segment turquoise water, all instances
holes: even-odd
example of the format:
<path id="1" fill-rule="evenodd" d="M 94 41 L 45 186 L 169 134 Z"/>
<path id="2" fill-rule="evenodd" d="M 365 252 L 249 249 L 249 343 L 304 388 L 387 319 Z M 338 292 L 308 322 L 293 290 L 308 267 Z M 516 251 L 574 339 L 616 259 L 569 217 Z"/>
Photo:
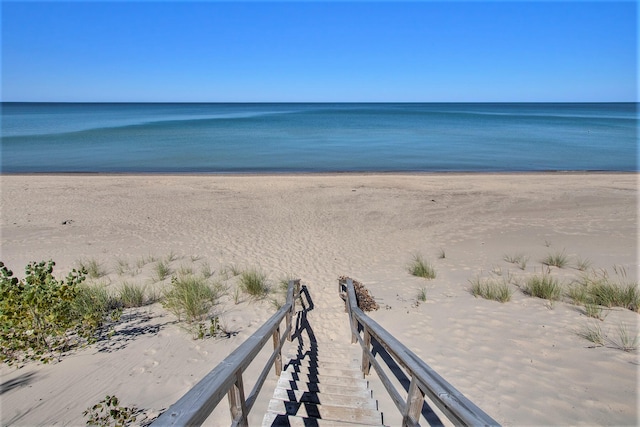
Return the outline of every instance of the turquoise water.
<path id="1" fill-rule="evenodd" d="M 398 171 L 502 171 L 581 170 L 638 171 L 638 105 L 634 103 L 583 103 L 575 104 L 539 103 L 347 104 L 138 104 L 2 103 L 1 169 L 3 173 L 60 172 L 176 172 L 180 173 Z"/>

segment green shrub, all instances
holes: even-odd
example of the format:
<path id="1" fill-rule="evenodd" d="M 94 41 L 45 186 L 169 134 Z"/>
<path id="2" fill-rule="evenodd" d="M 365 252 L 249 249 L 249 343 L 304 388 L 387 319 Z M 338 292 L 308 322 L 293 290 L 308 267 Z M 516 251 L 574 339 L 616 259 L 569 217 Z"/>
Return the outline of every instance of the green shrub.
<path id="1" fill-rule="evenodd" d="M 419 254 L 416 254 L 412 262 L 409 266 L 408 269 L 410 273 L 415 276 L 429 279 L 433 279 L 436 277 L 436 273 L 434 269 L 429 262 L 424 260 Z"/>
<path id="2" fill-rule="evenodd" d="M 266 275 L 262 272 L 256 269 L 244 270 L 240 275 L 240 285 L 243 291 L 254 298 L 264 298 L 269 292 Z"/>
<path id="3" fill-rule="evenodd" d="M 199 276 L 188 275 L 179 277 L 173 276 L 171 282 L 171 286 L 164 296 L 162 305 L 174 314 L 180 321 L 183 317 L 190 323 L 201 321 L 205 319 L 213 306 L 216 305 L 219 299 L 224 293 L 224 288 L 219 284 L 209 284 L 206 279 Z"/>
<path id="4" fill-rule="evenodd" d="M 83 412 L 84 416 L 88 418 L 86 422 L 86 426 L 115 427 L 124 427 L 136 421 L 135 413 L 138 411 L 136 407 L 124 407 L 119 405 L 119 401 L 117 397 L 108 395 L 102 400 Z"/>
<path id="5" fill-rule="evenodd" d="M 532 296 L 545 299 L 552 301 L 558 300 L 562 294 L 562 288 L 558 280 L 548 274 L 544 274 L 540 276 L 536 275 L 528 278 L 525 283 L 524 292 Z"/>
<path id="6" fill-rule="evenodd" d="M 99 278 L 105 276 L 107 273 L 106 269 L 102 265 L 102 264 L 95 259 L 92 258 L 88 259 L 84 259 L 77 262 L 79 271 L 85 271 L 87 275 L 91 278 Z"/>
<path id="7" fill-rule="evenodd" d="M 64 280 L 58 280 L 53 275 L 54 261 L 27 264 L 25 271 L 25 278 L 20 280 L 0 262 L 0 359 L 10 364 L 27 360 L 49 361 L 57 351 L 60 358 L 62 353 L 80 342 L 80 338 L 87 340 L 93 337 L 105 318 L 118 305 L 109 296 L 104 288 L 83 286 L 87 271 L 74 269 Z"/>

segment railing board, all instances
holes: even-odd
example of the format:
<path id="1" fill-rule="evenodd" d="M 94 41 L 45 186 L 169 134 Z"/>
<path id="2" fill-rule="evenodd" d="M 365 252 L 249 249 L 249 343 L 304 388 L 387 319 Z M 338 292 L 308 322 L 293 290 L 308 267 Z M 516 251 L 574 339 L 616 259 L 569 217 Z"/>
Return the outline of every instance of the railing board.
<path id="1" fill-rule="evenodd" d="M 291 311 L 294 306 L 294 288 L 299 294 L 299 281 L 290 281 L 287 293 L 287 302 L 251 336 L 246 340 L 166 411 L 152 423 L 152 426 L 181 426 L 202 425 L 225 395 L 229 396 L 232 415 L 232 424 L 240 424 L 244 422 L 242 418 L 238 419 L 236 409 L 241 408 L 240 413 L 246 415 L 255 402 L 255 398 L 264 380 L 257 389 L 253 389 L 248 402 L 244 397 L 244 390 L 237 389 L 242 386 L 242 374 L 272 336 L 274 331 Z M 278 351 L 274 351 L 267 366 L 269 371 L 281 347 L 285 339 L 281 339 Z M 287 326 L 286 336 L 290 336 L 291 328 L 291 321 Z M 241 402 L 236 402 L 236 398 L 240 398 Z"/>
<path id="2" fill-rule="evenodd" d="M 352 280 L 347 278 L 346 285 L 347 303 L 352 334 L 352 342 L 359 342 L 364 351 L 368 352 L 358 330 L 358 325 L 362 325 L 365 332 L 373 336 L 376 340 L 403 369 L 410 374 L 416 386 L 420 388 L 441 411 L 457 425 L 500 425 L 469 400 L 381 326 L 362 311 L 357 305 L 357 301 Z M 370 361 L 374 367 L 377 362 L 371 353 Z M 342 293 L 342 282 L 339 281 L 339 288 Z M 411 394 L 407 398 L 412 399 Z"/>

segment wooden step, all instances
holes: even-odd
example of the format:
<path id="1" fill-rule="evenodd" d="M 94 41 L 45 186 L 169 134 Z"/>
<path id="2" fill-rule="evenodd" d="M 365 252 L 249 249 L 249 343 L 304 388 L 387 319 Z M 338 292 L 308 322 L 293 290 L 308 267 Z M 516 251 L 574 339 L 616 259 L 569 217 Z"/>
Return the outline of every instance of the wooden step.
<path id="1" fill-rule="evenodd" d="M 273 413 L 291 416 L 299 416 L 309 418 L 354 423 L 358 423 L 368 425 L 382 425 L 382 415 L 376 410 L 365 408 L 352 408 L 327 405 L 319 405 L 308 403 L 289 402 L 276 399 L 272 399 L 269 403 L 268 411 Z"/>
<path id="2" fill-rule="evenodd" d="M 336 421 L 301 417 L 295 416 L 289 416 L 282 414 L 278 414 L 271 412 L 267 412 L 264 417 L 262 426 L 265 427 L 361 427 L 370 426 L 370 424 L 348 423 L 344 421 Z M 383 424 L 375 424 L 381 426 Z"/>
<path id="3" fill-rule="evenodd" d="M 350 353 L 342 352 L 322 352 L 322 353 L 306 350 L 304 351 L 295 352 L 291 351 L 288 351 L 284 353 L 287 357 L 295 359 L 321 360 L 326 361 L 359 361 L 362 357 L 359 355 L 355 355 Z"/>
<path id="4" fill-rule="evenodd" d="M 359 379 L 364 379 L 364 374 L 360 370 L 346 369 L 340 369 L 324 368 L 312 366 L 311 367 L 302 365 L 287 365 L 284 371 L 290 372 L 294 372 L 300 374 L 314 375 L 329 376 L 345 378 L 352 379 L 350 378 Z"/>
<path id="5" fill-rule="evenodd" d="M 318 361 L 306 359 L 298 359 L 294 358 L 290 359 L 285 356 L 283 363 L 284 366 L 298 366 L 315 367 L 320 369 L 324 368 L 333 369 L 340 369 L 361 370 L 361 362 L 358 360 L 345 360 L 341 361 L 333 360 L 326 360 L 328 361 L 320 360 Z"/>
<path id="6" fill-rule="evenodd" d="M 368 387 L 368 382 L 366 379 L 354 378 L 347 378 L 332 376 L 328 376 L 320 374 L 317 375 L 313 374 L 300 373 L 287 371 L 282 371 L 280 379 L 291 380 L 298 382 L 326 384 L 340 385 L 359 386 Z"/>
<path id="7" fill-rule="evenodd" d="M 373 396 L 371 390 L 365 385 L 356 386 L 358 385 L 340 385 L 309 383 L 280 378 L 277 383 L 277 387 L 280 388 L 297 391 L 303 391 L 327 394 L 344 395 L 364 397 L 368 398 Z"/>
<path id="8" fill-rule="evenodd" d="M 312 403 L 318 405 L 327 405 L 344 407 L 378 409 L 377 401 L 368 396 L 358 396 L 334 394 L 313 392 L 297 390 L 293 390 L 276 387 L 272 398 L 285 401 Z"/>

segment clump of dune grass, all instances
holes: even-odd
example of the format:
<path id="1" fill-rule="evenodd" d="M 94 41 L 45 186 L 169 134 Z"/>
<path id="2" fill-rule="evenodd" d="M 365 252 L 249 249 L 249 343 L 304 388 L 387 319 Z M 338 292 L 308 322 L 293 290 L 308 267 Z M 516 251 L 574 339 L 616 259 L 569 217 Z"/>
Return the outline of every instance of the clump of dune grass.
<path id="1" fill-rule="evenodd" d="M 586 303 L 584 306 L 585 315 L 589 317 L 594 318 L 600 320 L 604 320 L 603 311 L 602 307 L 596 304 L 590 303 Z"/>
<path id="2" fill-rule="evenodd" d="M 200 272 L 204 278 L 209 278 L 213 276 L 214 272 L 208 262 L 205 262 L 201 264 L 200 268 Z"/>
<path id="3" fill-rule="evenodd" d="M 165 259 L 167 264 L 168 264 L 174 261 L 178 258 L 174 251 L 170 251 L 167 255 Z"/>
<path id="4" fill-rule="evenodd" d="M 424 260 L 420 254 L 415 254 L 412 262 L 409 266 L 408 269 L 411 274 L 418 277 L 422 277 L 428 279 L 433 279 L 436 277 L 436 273 L 434 269 L 429 262 Z"/>
<path id="5" fill-rule="evenodd" d="M 446 258 L 446 254 L 444 249 L 442 248 L 439 249 L 438 258 L 440 259 L 444 259 Z"/>
<path id="6" fill-rule="evenodd" d="M 145 305 L 145 288 L 137 285 L 132 284 L 128 282 L 123 282 L 120 288 L 119 292 L 119 296 L 120 300 L 125 308 L 138 307 Z"/>
<path id="7" fill-rule="evenodd" d="M 158 260 L 160 261 L 157 261 L 154 267 L 154 271 L 155 273 L 154 277 L 155 281 L 161 281 L 167 278 L 172 272 L 171 267 L 170 269 L 169 264 L 162 260 Z"/>
<path id="8" fill-rule="evenodd" d="M 143 268 L 146 265 L 157 261 L 156 257 L 152 255 L 147 255 L 149 256 L 144 256 L 140 258 L 136 261 L 136 267 L 139 269 Z"/>
<path id="9" fill-rule="evenodd" d="M 427 300 L 427 291 L 426 287 L 421 287 L 423 288 L 419 289 L 417 296 L 417 300 L 420 302 L 426 302 Z"/>
<path id="10" fill-rule="evenodd" d="M 93 258 L 86 259 L 82 259 L 76 262 L 80 270 L 85 271 L 90 278 L 99 278 L 104 276 L 108 274 L 107 270 L 103 266 L 100 262 Z"/>
<path id="11" fill-rule="evenodd" d="M 184 276 L 173 276 L 171 280 L 171 285 L 164 295 L 162 303 L 164 307 L 175 315 L 179 321 L 184 317 L 188 323 L 193 323 L 205 320 L 213 306 L 217 304 L 220 297 L 225 293 L 225 287 L 218 283 L 210 284 L 207 280 L 200 276 L 190 275 Z"/>
<path id="12" fill-rule="evenodd" d="M 639 337 L 636 335 L 632 335 L 628 328 L 623 324 L 619 324 L 617 331 L 617 335 L 613 338 L 608 335 L 607 334 L 606 341 L 615 348 L 628 352 L 632 351 L 637 350 L 639 342 Z"/>
<path id="13" fill-rule="evenodd" d="M 486 299 L 493 300 L 504 303 L 509 301 L 513 293 L 512 289 L 506 281 L 499 281 L 491 279 L 482 279 L 477 277 L 469 281 L 471 285 L 470 291 L 475 297 L 479 296 Z"/>
<path id="14" fill-rule="evenodd" d="M 264 298 L 269 292 L 269 287 L 267 283 L 267 278 L 265 274 L 259 270 L 253 268 L 241 272 L 239 282 L 242 290 L 253 298 L 257 299 Z"/>
<path id="15" fill-rule="evenodd" d="M 554 266 L 559 268 L 563 268 L 568 265 L 568 258 L 565 252 L 561 251 L 562 252 L 557 252 L 547 255 L 542 261 L 543 264 L 549 266 Z"/>
<path id="16" fill-rule="evenodd" d="M 560 299 L 562 292 L 562 286 L 558 280 L 547 273 L 543 273 L 542 275 L 535 275 L 526 279 L 522 290 L 528 295 L 552 301 Z"/>
<path id="17" fill-rule="evenodd" d="M 522 270 L 525 270 L 526 268 L 529 257 L 522 254 L 516 254 L 514 255 L 505 255 L 503 258 L 505 261 L 510 263 L 515 264 Z"/>
<path id="18" fill-rule="evenodd" d="M 179 268 L 178 269 L 178 274 L 183 275 L 187 275 L 195 273 L 192 265 L 189 265 L 181 264 Z"/>
<path id="19" fill-rule="evenodd" d="M 131 269 L 129 264 L 127 260 L 121 258 L 117 258 L 115 264 L 115 269 L 117 274 L 119 275 L 123 275 L 130 271 Z"/>
<path id="20" fill-rule="evenodd" d="M 626 270 L 617 267 L 614 268 L 615 278 L 610 277 L 606 270 L 596 271 L 584 275 L 577 281 L 577 285 L 571 289 L 569 296 L 577 303 L 582 304 L 593 304 L 608 307 L 621 307 L 636 312 L 640 312 L 640 290 L 637 283 L 627 281 Z"/>
<path id="21" fill-rule="evenodd" d="M 576 261 L 576 269 L 580 271 L 586 271 L 591 265 L 592 264 L 590 260 L 586 258 L 578 258 Z"/>
<path id="22" fill-rule="evenodd" d="M 579 336 L 593 343 L 598 346 L 603 346 L 605 342 L 605 338 L 600 325 L 596 323 L 591 322 L 586 325 L 577 333 Z"/>

